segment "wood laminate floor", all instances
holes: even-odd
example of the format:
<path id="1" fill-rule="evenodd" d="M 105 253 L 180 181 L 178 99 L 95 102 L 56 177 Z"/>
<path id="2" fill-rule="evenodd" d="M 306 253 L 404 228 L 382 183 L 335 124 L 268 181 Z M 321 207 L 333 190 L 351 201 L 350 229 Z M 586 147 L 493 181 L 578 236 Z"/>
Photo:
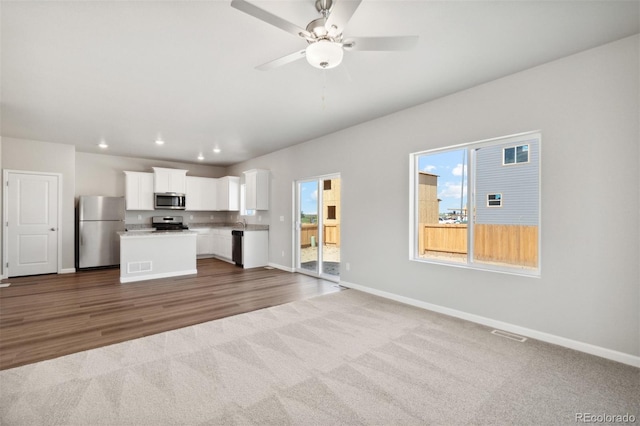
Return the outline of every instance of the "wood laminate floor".
<path id="1" fill-rule="evenodd" d="M 275 269 L 257 268 L 245 270 L 215 259 L 202 259 L 197 261 L 198 275 L 153 280 L 126 284 L 119 284 L 119 268 L 81 271 L 74 274 L 50 275 L 13 278 L 2 281 L 11 283 L 10 287 L 0 288 L 0 370 L 36 362 L 216 319 L 329 293 L 340 291 L 340 287 L 331 282 L 300 274 L 290 273 Z"/>

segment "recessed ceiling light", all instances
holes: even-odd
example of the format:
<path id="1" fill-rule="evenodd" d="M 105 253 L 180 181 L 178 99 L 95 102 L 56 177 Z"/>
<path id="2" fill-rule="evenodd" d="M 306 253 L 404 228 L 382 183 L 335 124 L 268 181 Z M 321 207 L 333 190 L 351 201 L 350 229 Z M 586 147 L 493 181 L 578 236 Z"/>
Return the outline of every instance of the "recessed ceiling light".
<path id="1" fill-rule="evenodd" d="M 105 141 L 101 141 L 98 145 L 101 149 L 105 149 L 108 148 L 108 143 L 107 145 Z"/>
<path id="2" fill-rule="evenodd" d="M 213 149 L 213 152 L 217 154 L 221 152 L 221 149 L 216 147 L 216 148 Z"/>
<path id="3" fill-rule="evenodd" d="M 161 138 L 157 138 L 155 142 L 158 145 L 163 145 L 164 143 L 164 142 Z"/>
<path id="4" fill-rule="evenodd" d="M 197 158 L 197 159 L 201 161 L 205 159 L 204 158 L 203 154 L 200 153 Z"/>

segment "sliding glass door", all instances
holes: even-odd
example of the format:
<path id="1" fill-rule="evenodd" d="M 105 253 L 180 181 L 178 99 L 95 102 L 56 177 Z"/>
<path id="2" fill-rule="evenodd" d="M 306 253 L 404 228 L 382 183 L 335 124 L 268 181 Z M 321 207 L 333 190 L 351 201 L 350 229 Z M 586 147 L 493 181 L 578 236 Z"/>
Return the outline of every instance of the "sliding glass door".
<path id="1" fill-rule="evenodd" d="M 296 232 L 296 271 L 339 282 L 340 270 L 340 175 L 334 175 L 296 181 L 296 209 L 297 213 Z"/>

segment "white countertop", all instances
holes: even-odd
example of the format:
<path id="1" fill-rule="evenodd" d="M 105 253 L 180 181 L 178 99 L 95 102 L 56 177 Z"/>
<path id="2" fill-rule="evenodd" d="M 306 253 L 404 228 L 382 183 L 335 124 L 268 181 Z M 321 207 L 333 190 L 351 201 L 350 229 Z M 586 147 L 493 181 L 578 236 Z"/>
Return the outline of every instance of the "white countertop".
<path id="1" fill-rule="evenodd" d="M 160 231 L 148 230 L 141 230 L 121 231 L 117 233 L 122 238 L 150 238 L 162 236 L 165 237 L 169 236 L 174 237 L 180 237 L 193 236 L 198 235 L 196 231 L 187 230 L 177 231 Z"/>

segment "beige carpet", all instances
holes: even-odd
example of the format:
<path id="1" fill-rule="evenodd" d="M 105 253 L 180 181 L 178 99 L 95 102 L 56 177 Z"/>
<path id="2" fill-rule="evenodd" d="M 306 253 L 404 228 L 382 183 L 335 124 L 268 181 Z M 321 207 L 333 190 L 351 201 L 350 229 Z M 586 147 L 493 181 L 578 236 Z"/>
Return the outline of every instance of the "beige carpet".
<path id="1" fill-rule="evenodd" d="M 484 327 L 351 290 L 283 305 L 0 372 L 0 425 L 214 425 L 237 424 L 311 425 L 512 424 L 575 424 L 576 413 L 639 416 L 640 373 L 638 369 L 562 348 L 530 340 L 522 344 L 493 334 Z"/>

